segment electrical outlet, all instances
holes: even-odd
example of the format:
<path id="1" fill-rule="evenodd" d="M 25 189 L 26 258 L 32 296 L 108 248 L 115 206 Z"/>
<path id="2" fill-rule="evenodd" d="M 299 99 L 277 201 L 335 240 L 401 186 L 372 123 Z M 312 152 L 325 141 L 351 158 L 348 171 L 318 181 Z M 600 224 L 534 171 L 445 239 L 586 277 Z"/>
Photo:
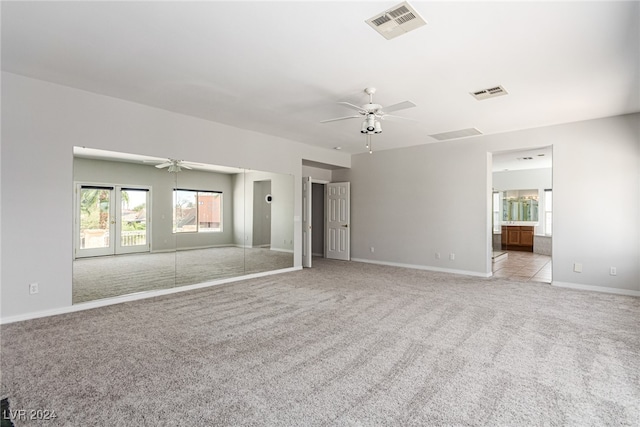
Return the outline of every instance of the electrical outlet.
<path id="1" fill-rule="evenodd" d="M 610 267 L 610 274 L 611 276 L 615 276 L 617 275 L 617 271 L 616 267 Z"/>
<path id="2" fill-rule="evenodd" d="M 455 260 L 455 253 L 450 253 L 449 258 L 451 261 Z"/>
<path id="3" fill-rule="evenodd" d="M 436 252 L 435 255 L 435 259 L 441 259 L 441 255 L 440 252 Z"/>
<path id="4" fill-rule="evenodd" d="M 577 273 L 581 273 L 582 271 L 582 263 L 574 263 L 574 266 L 573 271 Z"/>
<path id="5" fill-rule="evenodd" d="M 30 284 L 29 285 L 29 294 L 33 295 L 34 294 L 38 294 L 39 292 L 39 284 L 37 283 L 32 283 Z"/>
<path id="6" fill-rule="evenodd" d="M 370 247 L 370 252 L 373 253 L 375 252 L 375 248 L 373 247 L 374 246 Z"/>

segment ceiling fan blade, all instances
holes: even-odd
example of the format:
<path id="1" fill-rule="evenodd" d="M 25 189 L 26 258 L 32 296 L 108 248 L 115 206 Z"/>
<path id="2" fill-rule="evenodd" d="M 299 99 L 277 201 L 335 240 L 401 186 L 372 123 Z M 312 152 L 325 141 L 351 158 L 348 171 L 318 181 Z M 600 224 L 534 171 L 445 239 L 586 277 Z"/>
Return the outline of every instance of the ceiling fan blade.
<path id="1" fill-rule="evenodd" d="M 169 166 L 173 163 L 171 162 L 166 162 L 164 163 L 160 163 L 162 164 L 155 165 L 155 167 L 161 169 L 159 168 L 164 168 Z"/>
<path id="2" fill-rule="evenodd" d="M 184 164 L 185 163 L 178 163 L 178 166 L 185 169 L 192 170 L 193 168 Z"/>
<path id="3" fill-rule="evenodd" d="M 342 117 L 331 119 L 321 121 L 320 123 L 324 123 L 336 121 L 348 119 L 355 118 L 361 118 L 361 116 L 357 116 L 357 115 L 355 116 L 350 116 Z"/>
<path id="4" fill-rule="evenodd" d="M 418 120 L 411 118 L 400 116 L 388 114 L 383 114 L 380 118 L 384 120 L 385 120 L 388 118 L 395 119 L 399 119 L 417 122 Z"/>
<path id="5" fill-rule="evenodd" d="M 385 112 L 389 112 L 416 107 L 416 106 L 417 105 L 410 101 L 406 101 L 402 102 L 385 107 L 383 107 L 383 111 Z"/>
<path id="6" fill-rule="evenodd" d="M 363 110 L 362 107 L 352 104 L 348 102 L 340 101 L 342 102 L 337 102 L 349 108 L 353 109 L 357 111 L 361 114 L 366 114 L 366 110 Z"/>

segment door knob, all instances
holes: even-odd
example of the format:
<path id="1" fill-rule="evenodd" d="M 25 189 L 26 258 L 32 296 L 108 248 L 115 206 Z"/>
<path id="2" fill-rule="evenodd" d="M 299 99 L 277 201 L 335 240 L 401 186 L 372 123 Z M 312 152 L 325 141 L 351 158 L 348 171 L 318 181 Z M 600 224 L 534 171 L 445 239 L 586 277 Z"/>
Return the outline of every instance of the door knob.
<path id="1" fill-rule="evenodd" d="M 348 224 L 344 224 L 346 225 L 342 225 L 342 227 L 348 228 Z"/>

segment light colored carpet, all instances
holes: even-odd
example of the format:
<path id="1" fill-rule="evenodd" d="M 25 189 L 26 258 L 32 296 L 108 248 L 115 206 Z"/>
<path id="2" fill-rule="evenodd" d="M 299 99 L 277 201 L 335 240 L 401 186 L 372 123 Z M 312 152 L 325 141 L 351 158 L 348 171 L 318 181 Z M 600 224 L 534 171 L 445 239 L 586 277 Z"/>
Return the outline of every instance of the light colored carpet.
<path id="1" fill-rule="evenodd" d="M 640 302 L 638 298 L 555 288 L 544 284 L 477 278 L 367 264 L 316 259 L 314 268 L 59 316 L 2 326 L 2 397 L 9 397 L 12 409 L 55 409 L 58 419 L 45 425 L 92 426 L 245 426 L 409 425 L 424 426 L 615 426 L 640 424 Z"/>
<path id="2" fill-rule="evenodd" d="M 76 259 L 73 265 L 73 304 L 151 290 L 155 290 L 200 283 L 248 274 L 293 267 L 293 254 L 261 248 L 218 247 L 214 248 L 181 251 L 169 253 L 146 253 Z"/>

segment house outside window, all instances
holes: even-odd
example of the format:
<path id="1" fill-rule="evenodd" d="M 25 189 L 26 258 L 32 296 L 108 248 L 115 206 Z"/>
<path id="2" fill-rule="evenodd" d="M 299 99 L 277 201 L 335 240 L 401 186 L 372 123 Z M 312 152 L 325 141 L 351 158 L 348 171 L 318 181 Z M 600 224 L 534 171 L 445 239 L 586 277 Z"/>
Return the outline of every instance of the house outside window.
<path id="1" fill-rule="evenodd" d="M 181 189 L 174 190 L 173 229 L 173 233 L 179 233 L 222 232 L 222 193 L 214 191 L 205 191 Z"/>

